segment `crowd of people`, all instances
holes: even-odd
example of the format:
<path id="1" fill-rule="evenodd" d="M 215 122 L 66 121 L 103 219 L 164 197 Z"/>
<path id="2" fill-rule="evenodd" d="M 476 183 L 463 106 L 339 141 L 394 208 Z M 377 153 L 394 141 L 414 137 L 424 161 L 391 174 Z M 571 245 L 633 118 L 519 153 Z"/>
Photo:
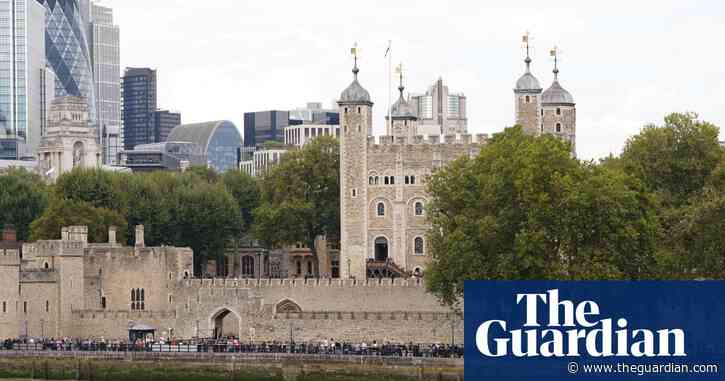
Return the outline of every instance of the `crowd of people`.
<path id="1" fill-rule="evenodd" d="M 153 339 L 139 340 L 132 342 L 120 340 L 90 339 L 86 340 L 65 338 L 61 339 L 35 339 L 29 338 L 3 341 L 0 350 L 33 351 L 99 351 L 122 352 L 130 351 L 163 352 L 200 352 L 266 354 L 299 354 L 322 355 L 358 356 L 409 357 L 456 358 L 463 358 L 463 347 L 458 345 L 434 344 L 406 344 L 374 341 L 354 343 L 331 339 L 314 342 L 262 342 L 258 343 L 244 342 L 232 337 L 220 339 L 191 339 L 187 340 L 177 339 Z"/>

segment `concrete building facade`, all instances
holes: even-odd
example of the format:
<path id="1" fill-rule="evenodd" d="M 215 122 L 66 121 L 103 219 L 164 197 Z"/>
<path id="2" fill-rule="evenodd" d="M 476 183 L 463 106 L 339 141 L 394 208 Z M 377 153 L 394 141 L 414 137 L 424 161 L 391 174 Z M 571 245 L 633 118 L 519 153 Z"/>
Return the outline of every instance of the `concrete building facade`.
<path id="1" fill-rule="evenodd" d="M 441 77 L 423 94 L 412 95 L 410 101 L 415 114 L 418 118 L 421 131 L 425 135 L 438 135 L 443 136 L 447 135 L 466 134 L 468 131 L 468 124 L 466 104 L 466 96 L 462 93 L 456 93 L 450 92 L 448 86 L 445 85 Z"/>
<path id="2" fill-rule="evenodd" d="M 50 181 L 54 181 L 61 175 L 77 167 L 86 168 L 99 168 L 102 164 L 102 149 L 97 140 L 96 129 L 90 125 L 88 106 L 85 99 L 78 97 L 61 97 L 55 99 L 51 107 L 49 124 L 47 132 L 43 137 L 38 152 L 39 169 Z"/>

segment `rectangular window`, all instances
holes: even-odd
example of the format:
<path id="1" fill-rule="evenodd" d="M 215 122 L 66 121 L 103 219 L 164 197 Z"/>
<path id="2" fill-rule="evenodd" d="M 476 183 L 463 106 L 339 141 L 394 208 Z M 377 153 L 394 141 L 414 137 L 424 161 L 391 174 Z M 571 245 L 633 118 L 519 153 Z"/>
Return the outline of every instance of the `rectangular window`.
<path id="1" fill-rule="evenodd" d="M 27 301 L 23 303 L 23 306 L 24 314 L 27 314 L 28 307 L 28 303 Z"/>
<path id="2" fill-rule="evenodd" d="M 5 313 L 7 312 L 7 305 L 5 301 L 3 301 L 2 304 L 2 312 Z"/>
<path id="3" fill-rule="evenodd" d="M 49 301 L 46 301 L 46 305 L 45 312 L 48 313 L 49 311 Z"/>

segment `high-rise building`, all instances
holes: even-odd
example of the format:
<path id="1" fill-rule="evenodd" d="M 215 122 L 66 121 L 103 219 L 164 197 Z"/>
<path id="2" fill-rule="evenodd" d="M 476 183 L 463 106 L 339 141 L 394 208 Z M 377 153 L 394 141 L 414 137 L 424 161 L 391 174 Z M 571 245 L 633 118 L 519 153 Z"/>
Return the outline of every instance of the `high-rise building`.
<path id="1" fill-rule="evenodd" d="M 81 0 L 82 15 L 89 11 L 88 36 L 96 97 L 98 126 L 101 133 L 101 141 L 104 148 L 104 163 L 110 165 L 117 164 L 119 152 L 123 149 L 123 132 L 121 128 L 120 49 L 120 36 L 119 27 L 113 22 L 113 12 L 111 8 L 92 3 L 87 0 Z"/>
<path id="2" fill-rule="evenodd" d="M 336 109 L 323 109 L 322 103 L 316 102 L 309 102 L 305 107 L 292 110 L 291 109 L 289 117 L 291 125 L 308 124 L 339 125 L 339 111 Z"/>
<path id="3" fill-rule="evenodd" d="M 123 104 L 122 111 L 124 138 L 124 150 L 131 150 L 138 145 L 144 144 L 157 143 L 153 126 L 153 113 L 157 108 L 157 75 L 156 71 L 148 68 L 127 68 L 122 79 L 122 96 Z"/>
<path id="4" fill-rule="evenodd" d="M 154 134 L 154 140 L 159 143 L 162 142 L 166 142 L 170 133 L 173 129 L 181 124 L 181 114 L 168 111 L 169 110 L 157 110 L 152 113 L 152 130 Z"/>
<path id="5" fill-rule="evenodd" d="M 80 96 L 88 101 L 90 124 L 97 125 L 96 95 L 86 25 L 88 20 L 88 16 L 84 16 L 78 0 L 36 0 L 46 7 L 45 48 L 46 58 L 49 66 L 53 69 L 56 79 L 55 96 L 59 97 L 72 96 Z"/>
<path id="6" fill-rule="evenodd" d="M 45 8 L 35 1 L 13 0 L 0 1 L 0 159 L 13 160 L 34 157 L 42 135 L 48 100 L 47 91 L 54 91 L 51 85 L 49 90 L 46 78 L 51 77 L 46 69 L 45 46 Z"/>
<path id="7" fill-rule="evenodd" d="M 279 111 L 274 110 L 270 111 L 254 112 L 244 114 L 244 147 L 258 147 L 269 141 L 281 143 L 284 143 L 284 128 L 290 125 L 290 111 Z"/>
<path id="8" fill-rule="evenodd" d="M 466 134 L 468 130 L 468 123 L 466 109 L 466 97 L 461 93 L 451 93 L 440 77 L 428 90 L 425 94 L 411 95 L 411 105 L 415 110 L 418 120 L 418 129 L 426 135 L 445 135 Z"/>

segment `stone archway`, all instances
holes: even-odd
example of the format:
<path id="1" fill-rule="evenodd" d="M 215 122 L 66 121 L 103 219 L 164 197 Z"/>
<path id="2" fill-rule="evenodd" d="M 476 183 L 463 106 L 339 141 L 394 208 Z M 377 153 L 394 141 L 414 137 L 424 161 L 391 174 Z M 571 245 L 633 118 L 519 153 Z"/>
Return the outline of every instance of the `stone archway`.
<path id="1" fill-rule="evenodd" d="M 241 317 L 235 312 L 229 308 L 224 307 L 219 309 L 213 314 L 211 315 L 209 325 L 211 328 L 212 338 L 218 339 L 220 338 L 232 336 L 240 339 L 241 329 Z"/>

